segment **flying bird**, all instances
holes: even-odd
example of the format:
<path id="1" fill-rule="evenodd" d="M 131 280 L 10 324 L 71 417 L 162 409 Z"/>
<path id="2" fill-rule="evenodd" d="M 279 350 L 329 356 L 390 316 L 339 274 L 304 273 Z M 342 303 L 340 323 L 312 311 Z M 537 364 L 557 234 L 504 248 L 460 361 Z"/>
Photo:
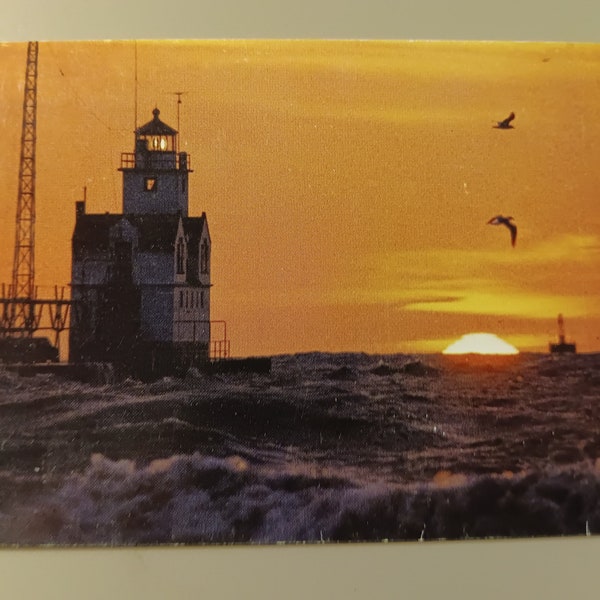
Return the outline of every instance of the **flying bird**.
<path id="1" fill-rule="evenodd" d="M 517 231 L 517 226 L 510 222 L 514 220 L 512 216 L 506 217 L 498 215 L 490 220 L 486 224 L 497 225 L 503 225 L 507 227 L 510 231 L 511 235 L 511 243 L 514 248 L 516 243 Z"/>
<path id="2" fill-rule="evenodd" d="M 495 128 L 506 129 L 513 128 L 512 124 L 511 126 L 511 120 L 512 122 L 515 118 L 515 113 L 511 112 L 509 116 L 505 119 L 496 123 L 498 124 L 494 126 Z"/>

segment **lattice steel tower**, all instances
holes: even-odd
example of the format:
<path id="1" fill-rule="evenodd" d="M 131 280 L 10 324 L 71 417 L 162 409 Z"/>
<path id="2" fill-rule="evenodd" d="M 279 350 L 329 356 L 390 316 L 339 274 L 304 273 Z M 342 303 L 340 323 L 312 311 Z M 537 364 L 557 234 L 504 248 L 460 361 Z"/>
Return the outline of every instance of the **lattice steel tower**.
<path id="1" fill-rule="evenodd" d="M 11 296 L 16 301 L 13 306 L 15 311 L 12 326 L 23 334 L 31 336 L 37 327 L 34 301 L 36 293 L 34 282 L 35 227 L 36 135 L 38 42 L 28 42 L 23 108 L 17 208 L 16 217 L 16 228 Z"/>

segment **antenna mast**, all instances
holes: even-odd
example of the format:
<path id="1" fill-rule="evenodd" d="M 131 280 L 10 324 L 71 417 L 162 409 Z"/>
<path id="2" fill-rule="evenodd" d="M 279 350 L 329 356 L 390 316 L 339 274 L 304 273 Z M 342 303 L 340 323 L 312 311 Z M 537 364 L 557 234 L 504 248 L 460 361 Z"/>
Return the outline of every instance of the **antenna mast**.
<path id="1" fill-rule="evenodd" d="M 134 132 L 138 126 L 137 122 L 138 102 L 138 66 L 137 43 L 137 39 L 134 43 Z"/>
<path id="2" fill-rule="evenodd" d="M 182 103 L 181 97 L 185 92 L 180 91 L 178 92 L 174 92 L 174 96 L 175 95 L 178 97 L 177 104 L 177 129 L 178 135 L 180 132 L 180 107 Z M 178 154 L 179 150 L 179 134 L 176 139 L 177 139 L 177 146 L 176 151 Z"/>
<path id="3" fill-rule="evenodd" d="M 25 335 L 31 336 L 36 327 L 35 318 L 31 301 L 35 296 L 34 278 L 35 222 L 35 191 L 36 171 L 35 166 L 36 136 L 38 42 L 28 42 L 24 93 L 18 192 L 14 257 L 12 277 L 12 296 L 16 301 L 15 326 L 22 329 Z"/>
<path id="4" fill-rule="evenodd" d="M 1 287 L 0 308 L 0 339 L 13 338 L 22 338 L 27 345 L 13 345 L 11 351 L 2 359 L 23 362 L 48 361 L 48 355 L 43 351 L 35 351 L 36 346 L 29 344 L 28 340 L 38 329 L 52 329 L 55 333 L 55 343 L 58 350 L 60 333 L 66 328 L 71 301 L 64 298 L 64 288 L 55 287 L 55 299 L 38 299 L 34 279 L 35 224 L 36 138 L 38 42 L 29 42 L 27 49 L 22 125 L 15 241 L 12 281 L 7 290 L 3 283 Z M 48 306 L 50 326 L 40 326 L 44 306 Z M 58 353 L 49 360 L 58 360 Z"/>

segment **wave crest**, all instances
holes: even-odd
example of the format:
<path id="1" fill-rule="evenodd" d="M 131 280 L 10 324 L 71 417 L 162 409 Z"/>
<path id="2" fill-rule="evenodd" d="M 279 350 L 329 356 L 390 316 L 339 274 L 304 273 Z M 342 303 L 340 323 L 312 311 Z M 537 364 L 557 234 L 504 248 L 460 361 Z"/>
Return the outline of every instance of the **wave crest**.
<path id="1" fill-rule="evenodd" d="M 0 517 L 0 538 L 9 543 L 31 544 L 42 543 L 73 544 L 237 543 L 242 542 L 266 543 L 306 541 L 363 541 L 394 540 L 582 534 L 587 530 L 600 531 L 600 481 L 596 470 L 547 474 L 512 474 L 472 476 L 440 472 L 426 485 L 404 487 L 374 484 L 360 486 L 355 482 L 329 475 L 269 470 L 253 466 L 241 457 L 217 458 L 196 453 L 155 460 L 141 467 L 131 460 L 112 460 L 100 454 L 92 455 L 88 468 L 73 477 L 59 489 Z"/>

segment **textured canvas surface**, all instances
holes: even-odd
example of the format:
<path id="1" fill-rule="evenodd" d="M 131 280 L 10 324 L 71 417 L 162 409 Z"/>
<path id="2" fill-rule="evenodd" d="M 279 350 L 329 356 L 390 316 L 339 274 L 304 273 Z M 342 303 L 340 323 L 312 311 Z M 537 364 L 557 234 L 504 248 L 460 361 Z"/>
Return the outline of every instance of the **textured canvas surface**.
<path id="1" fill-rule="evenodd" d="M 85 195 L 87 213 L 122 213 L 121 153 L 134 152 L 134 132 L 159 106 L 161 118 L 179 131 L 178 150 L 190 154 L 189 215 L 206 214 L 211 229 L 211 319 L 227 325 L 233 357 L 270 357 L 270 373 L 194 368 L 149 380 L 110 365 L 87 367 L 85 382 L 53 372 L 20 373 L 8 366 L 1 368 L 2 485 L 0 539 L 4 544 L 194 544 L 455 539 L 593 534 L 599 528 L 597 431 L 598 327 L 597 275 L 598 225 L 595 219 L 598 47 L 588 44 L 265 41 L 222 42 L 140 42 L 40 43 L 36 154 L 36 281 L 41 299 L 71 281 L 71 247 L 76 203 Z M 2 46 L 5 145 L 1 149 L 6 209 L 1 216 L 3 257 L 12 257 L 18 174 L 26 43 Z M 575 343 L 579 354 L 549 352 L 559 312 L 565 314 L 565 344 Z M 60 336 L 60 358 L 69 359 L 67 331 Z M 2 279 L 10 284 L 12 262 L 2 261 Z M 461 355 L 441 354 L 457 342 Z"/>

